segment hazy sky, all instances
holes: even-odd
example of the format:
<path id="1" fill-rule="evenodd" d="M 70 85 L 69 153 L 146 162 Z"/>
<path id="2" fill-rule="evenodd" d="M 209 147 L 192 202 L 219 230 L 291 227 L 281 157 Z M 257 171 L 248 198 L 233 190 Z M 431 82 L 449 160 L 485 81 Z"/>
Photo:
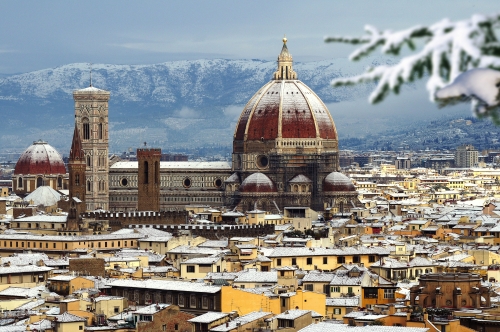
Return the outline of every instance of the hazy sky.
<path id="1" fill-rule="evenodd" d="M 286 32 L 289 42 L 289 47 L 296 61 L 308 61 L 336 57 L 346 57 L 353 48 L 349 46 L 323 43 L 324 35 L 362 35 L 364 25 L 368 23 L 384 29 L 401 29 L 417 24 L 429 24 L 446 17 L 453 20 L 469 18 L 474 13 L 500 13 L 500 4 L 495 0 L 397 1 L 370 0 L 360 1 L 201 1 L 16 1 L 0 0 L 0 73 L 7 74 L 24 72 L 76 62 L 110 63 L 117 64 L 146 64 L 177 60 L 208 58 L 242 58 L 275 59 L 281 46 L 281 39 Z"/>

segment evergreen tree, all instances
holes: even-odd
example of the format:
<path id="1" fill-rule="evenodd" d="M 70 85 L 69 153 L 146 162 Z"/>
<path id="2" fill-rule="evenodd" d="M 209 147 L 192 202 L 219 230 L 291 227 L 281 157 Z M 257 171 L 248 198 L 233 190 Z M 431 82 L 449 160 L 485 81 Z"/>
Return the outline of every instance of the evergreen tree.
<path id="1" fill-rule="evenodd" d="M 480 117 L 490 117 L 495 123 L 500 124 L 499 108 L 500 100 L 500 45 L 497 35 L 500 24 L 500 14 L 495 15 L 473 15 L 470 19 L 454 22 L 444 19 L 430 26 L 415 26 L 405 30 L 397 31 L 386 30 L 382 31 L 368 24 L 365 28 L 367 33 L 360 38 L 346 37 L 326 37 L 325 42 L 340 42 L 361 45 L 349 56 L 353 62 L 369 55 L 380 46 L 382 53 L 398 56 L 405 45 L 414 52 L 393 65 L 381 65 L 367 69 L 363 74 L 352 77 L 332 80 L 333 86 L 356 84 L 363 82 L 375 81 L 377 86 L 368 99 L 372 103 L 379 103 L 392 91 L 397 94 L 403 84 L 426 76 L 430 99 L 442 106 L 471 99 L 474 113 Z M 416 45 L 423 45 L 418 51 Z"/>

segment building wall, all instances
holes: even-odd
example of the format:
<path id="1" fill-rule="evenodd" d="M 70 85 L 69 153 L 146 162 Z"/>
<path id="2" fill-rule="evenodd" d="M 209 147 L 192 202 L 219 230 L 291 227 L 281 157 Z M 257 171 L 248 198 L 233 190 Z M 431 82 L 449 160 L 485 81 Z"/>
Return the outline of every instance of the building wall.
<path id="1" fill-rule="evenodd" d="M 205 278 L 208 272 L 221 272 L 226 270 L 226 261 L 221 259 L 216 262 L 207 266 L 200 266 L 203 265 L 209 265 L 207 264 L 198 264 L 182 263 L 180 267 L 180 277 L 188 279 L 201 279 Z M 194 272 L 188 272 L 188 267 L 194 268 Z"/>
<path id="2" fill-rule="evenodd" d="M 13 192 L 19 195 L 25 195 L 30 193 L 34 191 L 37 187 L 37 179 L 41 177 L 42 185 L 50 187 L 55 190 L 68 189 L 68 177 L 63 174 L 31 174 L 29 175 L 18 175 L 12 177 L 12 184 Z M 22 186 L 19 186 L 19 178 L 22 178 Z M 60 182 L 62 185 L 58 186 Z"/>
<path id="3" fill-rule="evenodd" d="M 313 255 L 307 256 L 274 257 L 269 257 L 272 261 L 272 267 L 276 268 L 284 266 L 292 266 L 296 265 L 305 270 L 313 270 L 317 269 L 326 270 L 333 270 L 345 263 L 352 263 L 363 264 L 363 266 L 368 267 L 379 260 L 379 256 L 375 254 L 371 255 L 366 254 L 356 255 L 343 255 L 341 256 L 337 255 L 317 256 Z"/>
<path id="4" fill-rule="evenodd" d="M 475 167 L 478 163 L 478 157 L 479 155 L 477 150 L 471 145 L 464 145 L 459 147 L 458 147 L 455 154 L 455 163 L 457 167 L 467 168 L 471 167 Z"/>
<path id="5" fill-rule="evenodd" d="M 123 228 L 126 228 L 132 225 L 147 225 L 148 227 L 152 227 L 152 225 L 164 225 L 187 224 L 188 211 L 180 210 L 182 211 L 171 211 L 153 212 L 149 211 L 137 212 L 119 212 L 115 213 L 103 212 L 88 212 L 81 216 L 88 221 L 95 220 L 108 220 L 110 226 L 112 231 L 116 231 Z"/>
<path id="6" fill-rule="evenodd" d="M 100 300 L 95 303 L 95 314 L 104 314 L 108 318 L 118 314 L 128 307 L 128 299 L 122 298 L 116 298 L 114 299 L 104 300 Z"/>
<path id="7" fill-rule="evenodd" d="M 82 249 L 111 250 L 118 250 L 122 248 L 137 248 L 138 242 L 138 236 L 131 236 L 119 237 L 111 235 L 109 236 L 104 235 L 91 237 L 82 237 L 79 239 L 72 236 L 54 236 L 32 235 L 25 235 L 21 236 L 13 234 L 14 235 L 0 235 L 0 252 L 12 253 L 27 250 L 59 253 L 61 256 L 65 256 L 71 251 L 77 249 Z"/>
<path id="8" fill-rule="evenodd" d="M 463 273 L 444 273 L 440 274 L 430 274 L 422 275 L 419 279 L 419 285 L 415 286 L 410 289 L 410 299 L 411 305 L 418 305 L 424 308 L 432 306 L 437 308 L 446 307 L 459 309 L 463 307 L 478 308 L 482 306 L 482 297 L 484 297 L 486 307 L 490 307 L 490 296 L 488 287 L 481 286 L 481 278 L 479 274 Z M 419 298 L 416 300 L 417 294 Z"/>
<path id="9" fill-rule="evenodd" d="M 190 204 L 201 204 L 213 206 L 222 206 L 224 203 L 224 190 L 223 186 L 224 182 L 231 174 L 229 165 L 221 162 L 206 168 L 187 168 L 188 162 L 184 168 L 182 163 L 177 163 L 175 167 L 170 167 L 168 163 L 160 162 L 160 193 L 159 204 L 162 211 L 174 208 L 183 208 Z M 138 165 L 133 162 L 117 163 L 110 170 L 109 178 L 110 180 L 110 207 L 111 211 L 135 211 L 138 207 Z M 130 163 L 134 163 L 131 168 Z"/>
<path id="10" fill-rule="evenodd" d="M 69 260 L 69 271 L 79 273 L 85 275 L 98 276 L 105 277 L 105 260 L 101 258 L 74 258 Z"/>
<path id="11" fill-rule="evenodd" d="M 288 296 L 279 298 L 275 297 L 271 298 L 263 294 L 258 294 L 252 293 L 230 286 L 223 286 L 221 289 L 221 311 L 226 312 L 237 311 L 239 315 L 244 315 L 254 311 L 263 311 L 278 314 L 290 309 L 313 310 L 322 314 L 326 314 L 326 295 L 323 293 L 305 291 L 298 289 L 294 295 L 289 297 Z"/>
<path id="12" fill-rule="evenodd" d="M 193 331 L 193 326 L 188 320 L 193 318 L 196 316 L 179 310 L 181 309 L 177 306 L 170 306 L 156 313 L 153 317 L 153 321 L 149 322 L 138 322 L 136 329 L 137 332 L 156 332 L 160 331 L 175 332 L 189 332 Z"/>
<path id="13" fill-rule="evenodd" d="M 82 321 L 80 322 L 55 322 L 55 331 L 60 332 L 68 332 L 83 331 L 84 327 L 84 322 Z"/>

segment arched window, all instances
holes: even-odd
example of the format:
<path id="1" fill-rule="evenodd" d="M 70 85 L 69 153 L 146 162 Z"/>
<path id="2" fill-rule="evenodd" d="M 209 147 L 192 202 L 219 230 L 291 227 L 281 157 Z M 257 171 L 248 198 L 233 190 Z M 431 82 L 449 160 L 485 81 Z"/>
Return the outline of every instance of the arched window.
<path id="1" fill-rule="evenodd" d="M 157 161 L 155 161 L 155 184 L 159 184 L 159 162 Z"/>
<path id="2" fill-rule="evenodd" d="M 87 192 L 91 192 L 92 190 L 92 185 L 91 181 L 87 181 Z"/>
<path id="3" fill-rule="evenodd" d="M 76 173 L 75 176 L 74 184 L 77 185 L 81 184 L 80 183 L 80 174 L 78 173 Z"/>
<path id="4" fill-rule="evenodd" d="M 86 140 L 90 139 L 90 128 L 89 119 L 87 118 L 83 118 L 82 121 L 82 125 L 83 139 Z"/>
<path id="5" fill-rule="evenodd" d="M 19 177 L 18 180 L 18 188 L 22 188 L 23 186 L 23 181 L 22 177 Z"/>
<path id="6" fill-rule="evenodd" d="M 58 188 L 62 188 L 62 177 L 58 177 L 57 182 L 57 184 Z"/>
<path id="7" fill-rule="evenodd" d="M 98 137 L 99 139 L 103 139 L 104 135 L 103 136 L 104 123 L 104 119 L 102 118 L 100 118 L 100 121 L 98 127 Z"/>
<path id="8" fill-rule="evenodd" d="M 91 156 L 89 155 L 87 155 L 87 162 L 86 163 L 89 168 L 91 165 Z"/>
<path id="9" fill-rule="evenodd" d="M 38 177 L 37 180 L 37 188 L 43 186 L 44 184 L 43 178 L 42 177 Z"/>
<path id="10" fill-rule="evenodd" d="M 144 161 L 144 184 L 148 184 L 148 178 L 149 174 L 148 163 L 147 161 Z"/>

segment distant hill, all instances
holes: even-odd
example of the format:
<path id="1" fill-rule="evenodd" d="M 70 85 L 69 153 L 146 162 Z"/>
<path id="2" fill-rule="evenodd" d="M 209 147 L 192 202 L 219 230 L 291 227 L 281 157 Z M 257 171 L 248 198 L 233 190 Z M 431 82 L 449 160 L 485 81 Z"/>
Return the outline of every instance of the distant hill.
<path id="1" fill-rule="evenodd" d="M 94 64 L 92 70 L 93 85 L 111 92 L 110 109 L 110 140 L 111 150 L 122 151 L 128 147 L 137 147 L 144 141 L 165 148 L 181 147 L 192 148 L 209 144 L 231 145 L 235 123 L 244 105 L 253 94 L 271 78 L 276 66 L 275 62 L 256 60 L 231 60 L 218 59 L 214 60 L 179 61 L 148 65 L 128 65 Z M 48 141 L 63 153 L 69 148 L 73 119 L 73 107 L 72 90 L 89 86 L 89 69 L 87 64 L 77 63 L 6 77 L 0 80 L 0 108 L 5 116 L 0 149 L 17 150 L 26 148 L 32 141 L 40 138 Z M 343 59 L 306 63 L 296 63 L 294 67 L 302 81 L 308 85 L 327 103 L 356 99 L 359 94 L 366 95 L 369 90 L 368 86 L 333 88 L 328 84 L 334 77 L 356 74 L 360 65 L 354 65 Z"/>
<path id="2" fill-rule="evenodd" d="M 227 154 L 231 149 L 234 127 L 244 105 L 255 92 L 271 78 L 276 66 L 274 61 L 217 59 L 213 60 L 178 61 L 147 65 L 93 64 L 92 69 L 93 85 L 111 92 L 110 107 L 110 151 L 119 152 L 137 148 L 145 141 L 166 151 L 189 151 Z M 366 98 L 374 86 L 370 84 L 333 88 L 328 83 L 336 77 L 355 75 L 368 63 L 353 63 L 344 58 L 323 61 L 293 64 L 299 79 L 312 88 L 329 107 L 339 131 L 341 148 L 363 149 L 396 148 L 400 145 L 421 148 L 443 145 L 451 148 L 463 142 L 473 143 L 479 139 L 478 148 L 495 146 L 499 130 L 488 121 L 475 121 L 467 126 L 464 122 L 449 122 L 455 119 L 447 110 L 436 112 L 434 106 L 425 100 L 419 105 L 412 102 L 403 102 L 404 109 L 393 109 L 385 103 L 377 108 L 368 105 Z M 70 147 L 74 116 L 73 90 L 87 87 L 89 83 L 89 69 L 87 64 L 77 63 L 0 78 L 0 111 L 2 122 L 0 137 L 0 153 L 11 152 L 20 153 L 35 140 L 42 139 L 47 141 L 63 154 L 67 154 Z M 404 95 L 412 95 L 413 85 Z M 346 108 L 351 101 L 355 103 L 354 108 Z M 379 64 L 378 59 L 372 59 L 373 64 Z"/>
<path id="3" fill-rule="evenodd" d="M 375 134 L 371 133 L 358 137 L 354 136 L 344 137 L 340 142 L 341 149 L 349 149 L 366 151 L 369 150 L 386 150 L 397 151 L 405 149 L 415 151 L 429 149 L 455 150 L 457 146 L 465 144 L 473 144 L 475 148 L 480 151 L 485 150 L 493 150 L 500 151 L 500 127 L 496 126 L 488 119 L 481 120 L 471 116 L 457 118 L 444 115 L 439 118 L 412 122 L 411 126 L 403 125 L 395 126 L 389 130 L 382 131 Z"/>

